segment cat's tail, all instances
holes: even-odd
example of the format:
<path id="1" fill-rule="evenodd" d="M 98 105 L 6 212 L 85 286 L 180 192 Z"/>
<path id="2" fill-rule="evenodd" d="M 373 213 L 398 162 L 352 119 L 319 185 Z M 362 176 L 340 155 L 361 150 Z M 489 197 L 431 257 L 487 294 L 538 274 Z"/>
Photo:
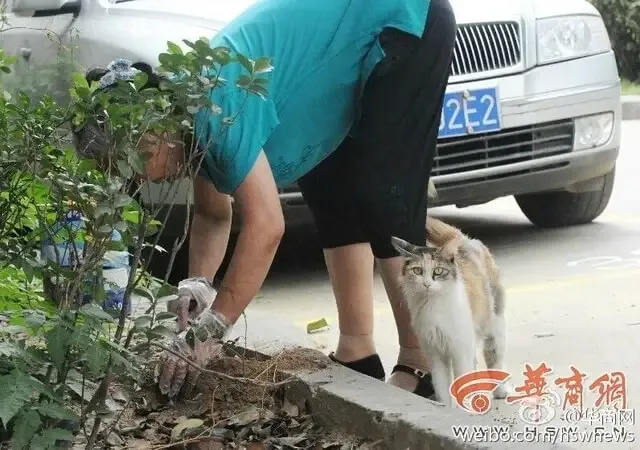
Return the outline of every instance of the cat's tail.
<path id="1" fill-rule="evenodd" d="M 426 229 L 427 240 L 433 245 L 438 246 L 443 246 L 454 239 L 462 237 L 462 232 L 458 229 L 440 220 L 430 216 L 427 216 Z"/>

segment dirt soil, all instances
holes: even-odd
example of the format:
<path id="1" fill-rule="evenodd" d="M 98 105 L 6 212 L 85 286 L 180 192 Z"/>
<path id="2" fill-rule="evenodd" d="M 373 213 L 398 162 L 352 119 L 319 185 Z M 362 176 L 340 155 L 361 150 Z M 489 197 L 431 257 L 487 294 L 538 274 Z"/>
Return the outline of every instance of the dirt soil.
<path id="1" fill-rule="evenodd" d="M 181 400 L 173 402 L 160 395 L 154 382 L 133 394 L 124 408 L 111 421 L 111 425 L 117 417 L 116 426 L 106 426 L 112 430 L 107 437 L 104 430 L 100 441 L 104 448 L 120 448 L 144 450 L 176 449 L 205 450 L 236 449 L 240 450 L 295 449 L 321 450 L 328 449 L 384 449 L 381 445 L 325 429 L 313 421 L 304 401 L 294 405 L 284 396 L 286 380 L 282 370 L 304 371 L 326 367 L 328 359 L 314 350 L 302 349 L 287 350 L 272 358 L 265 359 L 230 348 L 223 357 L 212 362 L 207 369 L 236 378 L 232 380 L 212 373 L 204 373 L 200 376 L 196 390 Z"/>

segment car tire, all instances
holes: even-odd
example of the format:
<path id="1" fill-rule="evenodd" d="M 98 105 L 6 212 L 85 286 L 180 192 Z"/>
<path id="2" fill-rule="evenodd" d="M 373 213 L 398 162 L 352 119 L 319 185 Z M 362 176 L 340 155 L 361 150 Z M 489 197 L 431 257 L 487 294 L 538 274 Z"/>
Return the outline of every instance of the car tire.
<path id="1" fill-rule="evenodd" d="M 589 223 L 596 219 L 606 209 L 612 194 L 615 175 L 615 168 L 601 178 L 602 182 L 600 190 L 575 193 L 564 191 L 518 195 L 514 197 L 518 205 L 527 218 L 536 226 L 542 228 L 558 228 Z"/>

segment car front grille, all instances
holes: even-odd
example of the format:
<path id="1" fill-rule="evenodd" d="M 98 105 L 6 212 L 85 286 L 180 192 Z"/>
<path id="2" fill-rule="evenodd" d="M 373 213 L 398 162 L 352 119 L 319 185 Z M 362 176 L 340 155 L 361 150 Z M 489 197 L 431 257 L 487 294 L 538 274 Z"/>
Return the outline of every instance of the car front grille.
<path id="1" fill-rule="evenodd" d="M 569 153 L 573 150 L 574 126 L 571 119 L 507 129 L 503 131 L 444 139 L 438 142 L 432 170 L 431 176 L 439 176 L 501 166 Z M 566 163 L 561 162 L 542 167 L 513 171 L 496 175 L 476 177 L 457 181 L 445 181 L 437 183 L 439 187 L 450 187 L 469 183 L 508 177 L 538 171 L 561 167 Z M 296 195 L 300 192 L 297 182 L 279 190 L 281 195 Z"/>
<path id="2" fill-rule="evenodd" d="M 472 24 L 458 26 L 450 72 L 450 76 L 457 76 L 473 74 L 512 67 L 520 63 L 522 56 L 520 29 L 518 22 L 498 22 L 494 23 Z"/>
<path id="3" fill-rule="evenodd" d="M 565 120 L 509 129 L 499 132 L 489 133 L 453 138 L 439 141 L 432 170 L 432 176 L 452 174 L 499 166 L 538 159 L 555 155 L 572 152 L 574 131 L 573 120 Z"/>

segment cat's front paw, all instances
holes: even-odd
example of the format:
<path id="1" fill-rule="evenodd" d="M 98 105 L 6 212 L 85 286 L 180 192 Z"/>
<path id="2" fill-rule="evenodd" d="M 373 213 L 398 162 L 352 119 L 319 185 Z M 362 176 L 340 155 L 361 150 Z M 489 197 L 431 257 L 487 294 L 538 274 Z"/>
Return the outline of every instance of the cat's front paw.
<path id="1" fill-rule="evenodd" d="M 504 399 L 509 396 L 513 394 L 514 390 L 512 385 L 510 384 L 512 383 L 505 382 L 497 387 L 493 392 L 493 395 L 494 399 Z"/>

